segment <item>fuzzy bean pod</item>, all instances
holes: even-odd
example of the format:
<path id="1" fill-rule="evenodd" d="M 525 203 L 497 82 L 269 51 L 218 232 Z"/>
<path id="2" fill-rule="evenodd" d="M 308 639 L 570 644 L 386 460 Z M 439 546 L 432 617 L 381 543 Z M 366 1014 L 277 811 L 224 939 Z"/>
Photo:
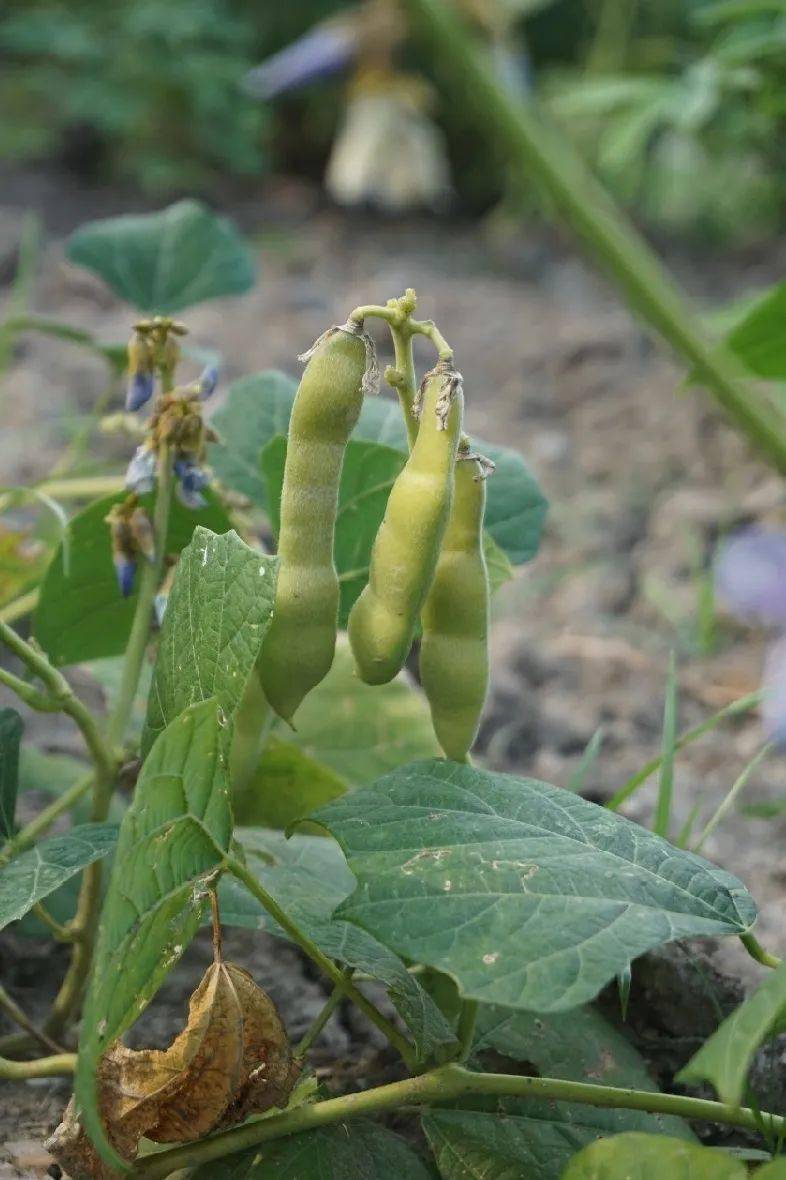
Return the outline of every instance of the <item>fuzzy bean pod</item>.
<path id="1" fill-rule="evenodd" d="M 334 657 L 339 599 L 339 585 L 333 557 L 334 535 L 340 477 L 347 443 L 360 413 L 363 396 L 373 382 L 375 366 L 371 341 L 357 324 L 326 332 L 312 349 L 295 398 L 290 423 L 282 493 L 278 552 L 280 561 L 273 618 L 257 663 L 262 687 L 272 708 L 289 722 L 303 699 L 329 672 Z"/>
<path id="2" fill-rule="evenodd" d="M 442 361 L 424 379 L 418 399 L 419 429 L 409 457 L 393 486 L 371 554 L 369 581 L 351 611 L 347 630 L 359 676 L 368 684 L 388 683 L 402 668 L 410 649 L 419 615 L 431 585 L 450 511 L 456 454 L 460 437 L 463 408 L 461 379 L 448 361 Z"/>
<path id="3" fill-rule="evenodd" d="M 456 762 L 464 762 L 476 737 L 488 686 L 488 648 L 489 580 L 483 546 L 483 523 L 486 496 L 484 471 L 477 459 L 469 456 L 469 448 L 462 443 L 456 468 L 453 503 L 432 586 L 422 612 L 422 635 L 419 666 L 421 683 L 429 703 L 435 734 L 446 756 Z"/>

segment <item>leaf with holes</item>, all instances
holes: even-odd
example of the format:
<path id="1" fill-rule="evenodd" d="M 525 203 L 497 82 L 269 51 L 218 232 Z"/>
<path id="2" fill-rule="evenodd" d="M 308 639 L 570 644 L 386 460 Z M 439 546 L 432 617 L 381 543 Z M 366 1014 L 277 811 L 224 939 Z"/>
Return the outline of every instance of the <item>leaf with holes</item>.
<path id="1" fill-rule="evenodd" d="M 748 1173 L 744 1163 L 725 1152 L 658 1135 L 643 1134 L 634 1132 L 603 1139 L 585 1148 L 572 1159 L 562 1175 L 562 1180 L 662 1180 L 666 1175 L 672 1180 L 746 1180 Z"/>
<path id="2" fill-rule="evenodd" d="M 195 934 L 201 920 L 207 884 L 220 863 L 231 838 L 231 818 L 226 766 L 226 731 L 220 726 L 218 702 L 211 700 L 194 705 L 169 724 L 156 741 L 144 763 L 131 805 L 122 822 L 112 874 L 100 918 L 93 970 L 84 1009 L 75 1089 L 85 1128 L 102 1156 L 116 1167 L 122 1166 L 107 1138 L 97 1107 L 96 1072 L 98 1060 L 112 1042 L 129 1028 L 150 1001 Z"/>
<path id="3" fill-rule="evenodd" d="M 67 577 L 63 563 L 62 546 L 58 549 L 43 580 L 34 620 L 34 636 L 57 666 L 123 654 L 130 634 L 138 596 L 136 590 L 127 598 L 121 597 L 112 560 L 110 533 L 105 518 L 113 505 L 125 499 L 127 493 L 118 493 L 95 502 L 74 516 L 69 524 L 70 564 Z M 175 501 L 172 506 L 166 548 L 168 554 L 178 554 L 190 541 L 195 528 L 200 525 L 220 534 L 230 528 L 230 520 L 209 488 L 205 494 L 209 504 L 203 509 L 192 511 Z M 151 513 L 152 495 L 140 496 L 140 503 Z"/>
<path id="4" fill-rule="evenodd" d="M 358 1120 L 352 1120 L 340 1125 L 291 1135 L 279 1141 L 259 1144 L 250 1151 L 206 1164 L 192 1173 L 192 1180 L 376 1180 L 400 1178 L 404 1180 L 430 1180 L 433 1174 L 411 1147 L 397 1135 L 376 1123 Z"/>
<path id="5" fill-rule="evenodd" d="M 229 723 L 240 704 L 272 616 L 278 560 L 253 550 L 232 530 L 220 536 L 198 526 L 190 543 L 181 554 L 162 627 L 150 694 L 142 748 L 143 756 L 161 731 L 189 705 L 212 697 L 216 699 Z"/>
<path id="6" fill-rule="evenodd" d="M 21 918 L 37 903 L 53 892 L 87 866 L 112 852 L 117 841 L 118 831 L 116 824 L 88 823 L 74 828 L 62 835 L 44 840 L 31 849 L 22 853 L 0 868 L 0 929 Z"/>
<path id="7" fill-rule="evenodd" d="M 359 884 L 355 893 L 339 907 L 336 916 L 354 921 L 402 956 L 451 974 L 464 995 L 486 1002 L 545 1012 L 567 1010 L 589 1000 L 635 957 L 663 942 L 686 936 L 738 934 L 749 928 L 757 913 L 752 899 L 739 880 L 600 806 L 546 784 L 434 760 L 401 767 L 369 788 L 347 795 L 310 816 L 339 840 Z"/>
<path id="8" fill-rule="evenodd" d="M 757 990 L 726 1019 L 677 1076 L 682 1083 L 710 1081 L 723 1101 L 738 1106 L 743 1099 L 747 1074 L 756 1050 L 769 1034 L 786 1009 L 786 960 L 775 971 L 771 972 Z"/>
<path id="9" fill-rule="evenodd" d="M 418 1049 L 424 1058 L 456 1043 L 454 1034 L 437 1006 L 395 953 L 355 925 L 330 918 L 333 910 L 352 890 L 353 878 L 340 851 L 334 843 L 321 837 L 295 835 L 288 842 L 281 833 L 252 828 L 238 828 L 235 833 L 244 850 L 249 867 L 287 913 L 317 944 L 330 957 L 371 975 L 385 984 L 393 1002 L 412 1032 Z M 266 929 L 281 936 L 282 932 L 258 903 L 235 880 L 226 878 L 221 882 L 219 893 L 223 923 L 255 929 Z"/>
<path id="10" fill-rule="evenodd" d="M 20 745 L 23 729 L 21 716 L 13 708 L 2 708 L 0 712 L 0 842 L 7 840 L 14 834 L 16 805 L 19 780 Z"/>
<path id="11" fill-rule="evenodd" d="M 138 215 L 132 214 L 91 222 L 80 227 L 68 240 L 66 252 L 71 261 L 98 274 L 118 296 L 144 313 L 171 314 L 209 299 L 244 293 L 253 286 L 256 278 L 254 263 L 249 249 L 230 220 L 218 216 L 199 201 L 182 200 L 159 212 Z"/>

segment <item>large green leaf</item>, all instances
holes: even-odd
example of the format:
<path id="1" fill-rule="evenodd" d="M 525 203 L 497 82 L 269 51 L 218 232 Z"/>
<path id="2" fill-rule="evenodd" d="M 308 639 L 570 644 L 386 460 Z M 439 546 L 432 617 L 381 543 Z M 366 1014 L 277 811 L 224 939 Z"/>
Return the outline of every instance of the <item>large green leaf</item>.
<path id="1" fill-rule="evenodd" d="M 331 919 L 332 911 L 352 890 L 354 881 L 341 852 L 333 842 L 320 837 L 295 835 L 288 841 L 279 833 L 256 829 L 237 828 L 236 834 L 244 850 L 249 866 L 264 886 L 294 920 L 327 955 L 383 982 L 400 1014 L 412 1031 L 417 1046 L 424 1057 L 456 1042 L 453 1032 L 437 1006 L 394 952 L 352 923 Z M 222 880 L 219 892 L 222 919 L 225 923 L 269 930 L 280 935 L 282 931 L 269 917 L 266 911 L 231 878 Z"/>
<path id="2" fill-rule="evenodd" d="M 737 934 L 748 929 L 757 914 L 753 901 L 739 880 L 600 806 L 546 784 L 434 760 L 402 767 L 370 787 L 342 797 L 310 817 L 337 837 L 359 882 L 356 892 L 339 909 L 336 915 L 356 922 L 406 958 L 438 968 L 453 977 L 464 994 L 487 1002 L 540 1011 L 563 1011 L 588 1001 L 634 958 L 659 943 L 684 936 Z"/>
<path id="3" fill-rule="evenodd" d="M 250 1151 L 207 1164 L 192 1173 L 192 1180 L 427 1180 L 434 1175 L 410 1146 L 394 1133 L 375 1123 L 357 1120 L 352 1120 L 337 1126 L 296 1134 L 268 1144 L 261 1144 Z"/>
<path id="4" fill-rule="evenodd" d="M 246 292 L 253 286 L 256 278 L 254 263 L 250 251 L 230 221 L 211 212 L 205 205 L 193 200 L 182 200 L 159 212 L 139 215 L 127 215 L 91 222 L 79 228 L 68 241 L 66 251 L 70 260 L 94 272 L 106 281 L 115 293 L 143 312 L 170 314 L 209 299 Z"/>
<path id="5" fill-rule="evenodd" d="M 786 341 L 784 337 L 783 326 L 786 315 L 786 282 L 781 282 L 760 297 L 728 335 L 726 343 L 751 372 L 762 378 L 786 382 Z"/>
<path id="6" fill-rule="evenodd" d="M 339 625 L 345 627 L 352 606 L 367 582 L 371 550 L 384 515 L 389 493 L 406 460 L 402 452 L 374 443 L 351 440 L 347 446 L 341 475 L 335 531 L 334 558 L 340 585 Z M 267 486 L 268 501 L 274 534 L 278 536 L 280 503 L 287 447 L 286 435 L 276 435 L 262 450 L 261 463 Z"/>
<path id="7" fill-rule="evenodd" d="M 122 654 L 128 641 L 137 600 L 136 591 L 125 599 L 120 595 L 112 559 L 110 534 L 105 518 L 111 507 L 125 498 L 126 493 L 118 493 L 95 502 L 74 516 L 69 525 L 70 561 L 67 577 L 63 566 L 62 547 L 58 549 L 43 580 L 34 620 L 35 637 L 55 664 L 60 665 Z M 178 554 L 190 540 L 195 527 L 201 525 L 220 534 L 230 527 L 229 519 L 213 494 L 207 491 L 208 505 L 201 510 L 191 511 L 177 501 L 173 503 L 166 546 L 167 553 Z M 150 512 L 152 508 L 152 495 L 140 497 L 140 502 Z"/>
<path id="8" fill-rule="evenodd" d="M 0 712 L 0 843 L 14 835 L 16 804 L 19 780 L 20 745 L 23 729 L 22 717 L 13 708 L 2 708 Z"/>
<path id="9" fill-rule="evenodd" d="M 214 699 L 194 705 L 174 720 L 158 738 L 144 763 L 131 805 L 122 822 L 114 865 L 100 919 L 93 969 L 84 1009 L 76 1084 L 77 1098 L 88 1134 L 107 1160 L 119 1166 L 98 1114 L 95 1075 L 97 1061 L 112 1041 L 122 1034 L 144 1009 L 195 934 L 201 919 L 207 882 L 215 872 L 231 839 L 231 818 L 226 766 L 225 734 Z"/>
<path id="10" fill-rule="evenodd" d="M 711 1082 L 724 1102 L 739 1105 L 743 1099 L 747 1074 L 755 1052 L 786 1009 L 786 960 L 767 977 L 754 993 L 727 1018 L 681 1071 L 677 1078 L 682 1082 Z"/>
<path id="11" fill-rule="evenodd" d="M 662 1180 L 667 1177 L 671 1180 L 746 1180 L 747 1170 L 744 1163 L 724 1152 L 663 1136 L 632 1132 L 601 1140 L 585 1148 L 573 1158 L 562 1174 L 562 1180 Z"/>
<path id="12" fill-rule="evenodd" d="M 562 1102 L 505 1098 L 501 1109 L 498 1100 L 464 1099 L 449 1109 L 430 1110 L 422 1120 L 445 1180 L 461 1180 L 468 1175 L 498 1176 L 531 1175 L 541 1180 L 558 1180 L 571 1155 L 596 1138 L 633 1130 L 693 1138 L 687 1126 L 679 1118 L 634 1111 L 595 1108 Z M 481 1004 L 478 1015 L 474 1053 L 495 1052 L 526 1063 L 540 1075 L 655 1092 L 656 1088 L 644 1063 L 632 1046 L 591 1007 L 578 1008 L 567 1015 L 534 1014 Z"/>
<path id="13" fill-rule="evenodd" d="M 348 790 L 361 786 L 408 760 L 435 755 L 438 751 L 425 698 L 403 675 L 381 688 L 366 686 L 356 675 L 347 642 L 339 640 L 333 666 L 325 680 L 311 692 L 299 708 L 295 733 L 282 721 L 273 722 L 272 741 L 265 749 L 259 766 L 251 780 L 233 800 L 239 823 L 281 828 Z"/>
<path id="14" fill-rule="evenodd" d="M 158 734 L 189 705 L 213 697 L 217 700 L 228 723 L 233 718 L 255 664 L 272 615 L 278 561 L 252 549 L 232 530 L 220 536 L 198 526 L 189 545 L 182 551 L 162 627 L 150 695 L 142 749 L 145 754 Z"/>
<path id="15" fill-rule="evenodd" d="M 119 832 L 115 824 L 89 823 L 74 828 L 62 835 L 44 840 L 29 850 L 20 854 L 0 869 L 0 929 L 21 918 L 35 905 L 88 865 L 108 855 L 115 846 Z"/>
<path id="16" fill-rule="evenodd" d="M 214 444 L 211 450 L 211 460 L 218 475 L 227 486 L 248 496 L 257 506 L 274 515 L 265 480 L 261 478 L 259 466 L 261 452 L 278 435 L 286 433 L 297 384 L 280 373 L 264 372 L 235 383 L 230 389 L 226 404 L 215 415 L 213 421 L 222 438 L 222 444 Z M 548 505 L 536 481 L 520 455 L 514 450 L 472 438 L 473 446 L 496 462 L 497 470 L 488 485 L 486 529 L 514 564 L 523 564 L 534 555 L 539 545 Z M 366 398 L 353 437 L 354 441 L 372 444 L 407 455 L 406 433 L 400 408 L 395 400 L 380 398 Z M 373 453 L 367 449 L 356 452 L 367 457 Z M 281 455 L 276 455 L 275 464 L 281 466 Z"/>

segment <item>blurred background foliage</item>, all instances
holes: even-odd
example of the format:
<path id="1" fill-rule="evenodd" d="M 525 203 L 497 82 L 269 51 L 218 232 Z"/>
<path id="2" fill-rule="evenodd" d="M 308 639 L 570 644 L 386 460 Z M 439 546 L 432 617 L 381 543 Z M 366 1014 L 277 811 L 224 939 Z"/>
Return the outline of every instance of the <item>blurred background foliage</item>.
<path id="1" fill-rule="evenodd" d="M 53 159 L 94 181 L 129 183 L 157 197 L 192 191 L 208 193 L 218 182 L 278 171 L 321 177 L 343 105 L 344 79 L 333 77 L 265 105 L 244 94 L 239 83 L 248 69 L 296 39 L 320 21 L 351 9 L 337 0 L 299 0 L 292 4 L 239 0 L 62 0 L 7 0 L 0 15 L 0 157 L 27 163 Z M 516 10 L 515 54 L 524 92 L 538 99 L 572 138 L 614 193 L 649 227 L 711 240 L 743 241 L 776 233 L 783 219 L 786 184 L 786 0 L 460 0 L 466 11 L 500 3 Z M 453 101 L 438 101 L 435 116 L 446 136 L 458 207 L 474 215 L 491 208 L 505 190 L 505 168 L 494 150 L 494 127 L 480 144 Z M 405 50 L 406 66 L 431 77 L 431 64 L 413 42 Z"/>

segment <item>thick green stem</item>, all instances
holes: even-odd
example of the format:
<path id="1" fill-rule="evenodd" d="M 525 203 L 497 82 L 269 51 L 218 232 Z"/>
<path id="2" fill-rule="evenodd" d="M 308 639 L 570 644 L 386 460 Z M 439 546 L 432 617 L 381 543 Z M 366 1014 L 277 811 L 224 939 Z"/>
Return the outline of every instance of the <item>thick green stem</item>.
<path id="1" fill-rule="evenodd" d="M 413 1048 L 407 1040 L 359 989 L 346 978 L 345 972 L 320 950 L 318 946 L 298 927 L 243 863 L 230 855 L 226 861 L 226 868 L 236 876 L 257 899 L 285 932 L 334 983 L 342 986 L 346 994 L 383 1033 L 400 1054 L 409 1069 L 415 1068 L 415 1056 Z"/>
<path id="2" fill-rule="evenodd" d="M 771 1123 L 774 1133 L 786 1132 L 786 1118 L 712 1101 L 655 1092 L 630 1090 L 551 1078 L 524 1077 L 516 1075 L 475 1073 L 458 1064 L 450 1064 L 422 1075 L 373 1089 L 303 1106 L 250 1123 L 195 1144 L 187 1145 L 149 1156 L 137 1163 L 132 1174 L 151 1180 L 160 1180 L 180 1168 L 195 1167 L 285 1136 L 409 1105 L 427 1105 L 455 1100 L 467 1095 L 491 1095 L 575 1102 L 603 1108 L 626 1109 L 675 1115 L 690 1120 L 704 1121 L 759 1131 L 762 1119 Z"/>
<path id="3" fill-rule="evenodd" d="M 560 211 L 584 237 L 607 268 L 625 297 L 695 370 L 730 419 L 766 455 L 781 473 L 786 473 L 786 415 L 754 387 L 729 352 L 708 340 L 686 298 L 645 241 L 633 228 L 566 138 L 538 113 L 534 103 L 522 104 L 501 84 L 470 39 L 462 23 L 443 0 L 403 0 L 414 29 L 425 32 L 431 42 L 435 65 L 474 107 L 481 128 L 494 127 L 494 135 L 506 151 L 509 165 L 544 188 Z"/>
<path id="4" fill-rule="evenodd" d="M 404 416 L 410 450 L 414 444 L 418 431 L 418 421 L 413 411 L 413 406 L 417 391 L 417 378 L 414 361 L 412 334 L 391 325 L 391 331 L 394 347 L 395 380 L 394 386 L 398 395 Z"/>
<path id="5" fill-rule="evenodd" d="M 463 1062 L 468 1059 L 472 1048 L 478 1011 L 478 1001 L 464 999 L 461 1003 L 457 1028 L 457 1035 L 459 1043 L 458 1060 Z"/>
<path id="6" fill-rule="evenodd" d="M 758 941 L 752 933 L 748 933 L 740 936 L 740 940 L 747 951 L 752 958 L 764 966 L 774 969 L 778 968 L 782 964 L 782 959 L 768 952 Z"/>
<path id="7" fill-rule="evenodd" d="M 36 588 L 0 608 L 0 621 L 7 623 L 11 623 L 25 616 L 33 611 L 38 603 L 39 595 L 39 590 Z"/>
<path id="8" fill-rule="evenodd" d="M 31 1061 L 21 1062 L 13 1061 L 0 1057 L 0 1078 L 8 1080 L 25 1080 L 33 1078 L 42 1078 L 64 1076 L 68 1076 L 74 1073 L 76 1066 L 76 1055 L 71 1053 L 60 1053 L 52 1056 Z"/>

